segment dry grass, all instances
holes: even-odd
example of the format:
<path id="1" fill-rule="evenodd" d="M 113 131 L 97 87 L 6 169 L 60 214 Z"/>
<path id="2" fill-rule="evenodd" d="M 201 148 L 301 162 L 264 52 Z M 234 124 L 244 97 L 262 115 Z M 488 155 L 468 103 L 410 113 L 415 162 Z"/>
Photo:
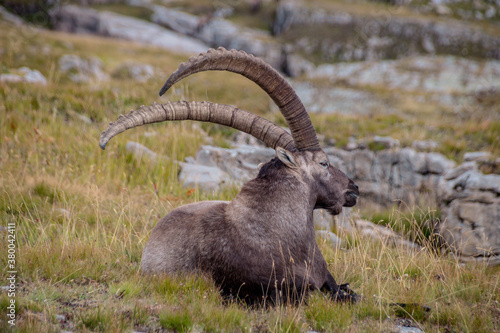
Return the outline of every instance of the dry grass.
<path id="1" fill-rule="evenodd" d="M 353 289 L 364 295 L 364 300 L 355 306 L 334 304 L 317 292 L 299 306 L 280 306 L 273 308 L 252 308 L 223 300 L 211 280 L 204 277 L 143 277 L 139 270 L 141 253 L 156 221 L 172 209 L 186 203 L 209 199 L 231 199 L 238 189 L 230 188 L 211 194 L 183 188 L 177 179 L 177 168 L 174 162 L 194 154 L 205 138 L 188 123 L 161 124 L 134 130 L 113 139 L 105 152 L 98 148 L 98 139 L 107 122 L 131 108 L 153 102 L 164 77 L 144 84 L 114 80 L 86 85 L 75 85 L 57 71 L 57 59 L 61 54 L 74 53 L 84 56 L 97 55 L 103 59 L 106 69 L 113 69 L 119 62 L 131 59 L 152 64 L 169 73 L 184 58 L 166 52 L 112 40 L 39 31 L 31 34 L 0 24 L 1 71 L 26 65 L 39 70 L 49 78 L 48 86 L 21 84 L 0 84 L 0 218 L 2 226 L 14 221 L 17 231 L 17 322 L 15 330 L 21 332 L 83 331 L 210 331 L 295 332 L 311 330 L 349 332 L 386 331 L 395 324 L 407 320 L 427 331 L 495 332 L 500 326 L 499 270 L 471 264 L 463 265 L 451 257 L 437 256 L 430 251 L 412 252 L 353 235 L 347 248 L 337 250 L 326 243 L 319 244 L 334 276 L 340 282 L 350 282 Z M 235 75 L 220 73 L 199 74 L 169 93 L 168 99 L 203 99 L 234 104 L 255 112 L 273 117 L 268 110 L 269 100 L 254 85 Z M 156 164 L 134 158 L 124 149 L 127 140 L 137 141 L 168 157 L 164 162 Z M 0 237 L 2 276 L 6 275 L 7 234 L 2 230 Z M 389 306 L 393 302 L 416 303 L 430 306 L 431 312 L 423 312 L 419 307 L 400 309 Z M 205 127 L 219 142 L 224 137 L 214 125 Z M 3 291 L 0 295 L 0 306 L 3 314 L 10 299 Z M 85 114 L 94 120 L 92 124 L 82 123 L 77 114 Z M 147 138 L 144 133 L 153 130 L 162 134 Z M 0 326 L 5 331 L 9 326 L 2 316 Z M 51 46 L 45 55 L 42 48 Z"/>

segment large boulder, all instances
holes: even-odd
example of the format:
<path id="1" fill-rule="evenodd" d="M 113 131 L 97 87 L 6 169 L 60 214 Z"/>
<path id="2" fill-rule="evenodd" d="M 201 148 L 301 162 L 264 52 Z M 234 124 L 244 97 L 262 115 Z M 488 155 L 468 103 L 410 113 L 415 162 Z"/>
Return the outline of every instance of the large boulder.
<path id="1" fill-rule="evenodd" d="M 493 264 L 500 264 L 500 175 L 492 174 L 484 174 L 478 171 L 475 162 L 468 162 L 445 173 L 439 184 L 439 193 L 442 222 L 440 226 L 440 233 L 452 250 L 464 260 L 481 260 Z"/>
<path id="2" fill-rule="evenodd" d="M 51 19 L 54 29 L 68 32 L 97 34 L 98 35 L 119 38 L 131 41 L 157 46 L 174 52 L 194 54 L 206 51 L 207 45 L 193 38 L 166 29 L 156 24 L 135 18 L 110 12 L 100 12 L 93 9 L 70 5 L 67 5 L 58 7 L 50 12 Z"/>
<path id="3" fill-rule="evenodd" d="M 43 74 L 37 70 L 34 70 L 27 67 L 20 67 L 22 68 L 10 70 L 9 73 L 0 74 L 0 82 L 4 82 L 13 83 L 22 82 L 38 84 L 45 85 L 47 84 L 47 80 Z"/>
<path id="4" fill-rule="evenodd" d="M 228 49 L 233 49 L 242 50 L 263 59 L 276 69 L 292 77 L 299 76 L 313 69 L 314 65 L 297 54 L 299 52 L 290 52 L 289 48 L 271 36 L 269 32 L 262 30 L 244 27 L 218 16 L 209 14 L 197 16 L 174 9 L 156 5 L 149 7 L 153 10 L 152 21 L 160 25 L 182 34 L 193 37 L 214 48 L 221 47 Z"/>
<path id="5" fill-rule="evenodd" d="M 461 56 L 465 55 L 484 58 L 500 59 L 500 36 L 490 33 L 478 26 L 452 20 L 442 19 L 437 21 L 432 17 L 399 15 L 395 12 L 389 11 L 376 14 L 359 14 L 353 11 L 326 10 L 301 1 L 291 0 L 284 0 L 279 2 L 273 27 L 273 32 L 291 45 L 294 51 L 298 51 L 315 58 L 319 62 L 344 61 L 350 62 L 364 60 L 391 59 L 422 54 L 449 54 Z"/>

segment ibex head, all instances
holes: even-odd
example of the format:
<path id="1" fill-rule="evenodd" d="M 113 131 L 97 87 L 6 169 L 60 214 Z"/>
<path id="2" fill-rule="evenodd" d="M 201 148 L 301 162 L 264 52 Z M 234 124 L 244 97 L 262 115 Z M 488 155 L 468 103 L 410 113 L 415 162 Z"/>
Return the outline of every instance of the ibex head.
<path id="1" fill-rule="evenodd" d="M 306 184 L 312 191 L 314 203 L 314 209 L 318 208 L 325 209 L 333 215 L 339 214 L 343 207 L 351 207 L 355 205 L 359 194 L 358 186 L 341 171 L 330 164 L 327 154 L 322 150 L 289 151 L 278 146 L 276 149 L 277 156 L 277 160 L 269 162 L 267 165 L 263 165 L 259 173 L 259 178 L 270 172 L 269 168 L 278 161 L 282 163 L 285 171 Z"/>

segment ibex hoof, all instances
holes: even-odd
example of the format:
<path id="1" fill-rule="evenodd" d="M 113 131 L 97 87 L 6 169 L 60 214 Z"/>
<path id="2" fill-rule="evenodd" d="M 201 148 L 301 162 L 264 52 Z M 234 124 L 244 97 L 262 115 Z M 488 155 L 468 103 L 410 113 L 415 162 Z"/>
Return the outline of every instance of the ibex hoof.
<path id="1" fill-rule="evenodd" d="M 337 293 L 333 294 L 332 297 L 334 301 L 346 303 L 353 303 L 351 304 L 357 303 L 361 300 L 361 296 L 356 294 L 353 290 L 349 288 L 349 284 L 347 283 L 345 284 L 339 285 L 339 289 L 338 289 Z"/>

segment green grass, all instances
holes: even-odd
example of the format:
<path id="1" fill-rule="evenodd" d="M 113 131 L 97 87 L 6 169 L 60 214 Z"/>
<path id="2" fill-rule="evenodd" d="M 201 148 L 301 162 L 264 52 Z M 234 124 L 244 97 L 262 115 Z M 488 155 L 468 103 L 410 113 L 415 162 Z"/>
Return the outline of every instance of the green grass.
<path id="1" fill-rule="evenodd" d="M 41 31 L 26 31 L 0 23 L 0 49 L 4 50 L 0 62 L 2 73 L 25 65 L 41 71 L 48 79 L 48 86 L 21 84 L 0 84 L 0 219 L 2 227 L 13 221 L 16 227 L 17 321 L 14 331 L 23 332 L 79 331 L 86 332 L 158 331 L 301 332 L 309 330 L 363 332 L 387 331 L 402 318 L 407 318 L 426 331 L 499 331 L 500 269 L 471 264 L 461 265 L 454 257 L 438 256 L 430 251 L 412 252 L 354 236 L 348 249 L 336 249 L 321 241 L 320 247 L 332 273 L 339 283 L 350 282 L 353 289 L 364 296 L 362 302 L 354 306 L 334 304 L 317 292 L 300 305 L 254 308 L 224 300 L 211 280 L 203 276 L 145 277 L 140 272 L 140 259 L 151 230 L 159 218 L 180 205 L 207 199 L 228 200 L 236 195 L 238 188 L 226 188 L 217 193 L 206 193 L 182 187 L 178 182 L 176 161 L 195 154 L 204 141 L 203 135 L 188 123 L 157 124 L 132 130 L 113 139 L 104 152 L 97 146 L 101 131 L 120 114 L 140 105 L 153 103 L 164 78 L 156 78 L 145 84 L 113 79 L 93 85 L 75 84 L 57 70 L 57 60 L 62 54 L 73 53 L 86 57 L 96 55 L 103 59 L 105 70 L 110 72 L 123 61 L 132 60 L 149 63 L 169 74 L 186 57 L 115 40 Z M 276 121 L 279 116 L 269 111 L 269 99 L 252 83 L 236 75 L 225 73 L 202 73 L 180 83 L 161 100 L 206 100 L 237 105 Z M 405 122 L 406 118 L 383 117 L 370 126 L 361 118 L 317 115 L 312 118 L 321 132 L 330 135 L 363 135 L 383 129 L 387 134 L 398 133 L 399 122 Z M 167 157 L 160 163 L 138 160 L 126 152 L 125 143 L 131 139 Z M 391 302 L 424 304 L 432 308 L 429 313 L 405 312 L 390 306 Z M 2 230 L 0 237 L 2 277 L 7 275 L 7 234 Z M 218 143 L 232 133 L 212 125 L 202 126 Z M 0 310 L 4 314 L 9 302 L 7 294 L 3 291 L 0 295 Z M 90 124 L 82 123 L 77 114 L 84 114 L 94 121 Z M 9 328 L 3 317 L 0 322 L 1 332 Z M 153 130 L 161 134 L 151 137 L 143 135 Z M 47 55 L 42 52 L 44 46 L 50 46 Z M 403 220 L 395 214 L 391 221 Z"/>

